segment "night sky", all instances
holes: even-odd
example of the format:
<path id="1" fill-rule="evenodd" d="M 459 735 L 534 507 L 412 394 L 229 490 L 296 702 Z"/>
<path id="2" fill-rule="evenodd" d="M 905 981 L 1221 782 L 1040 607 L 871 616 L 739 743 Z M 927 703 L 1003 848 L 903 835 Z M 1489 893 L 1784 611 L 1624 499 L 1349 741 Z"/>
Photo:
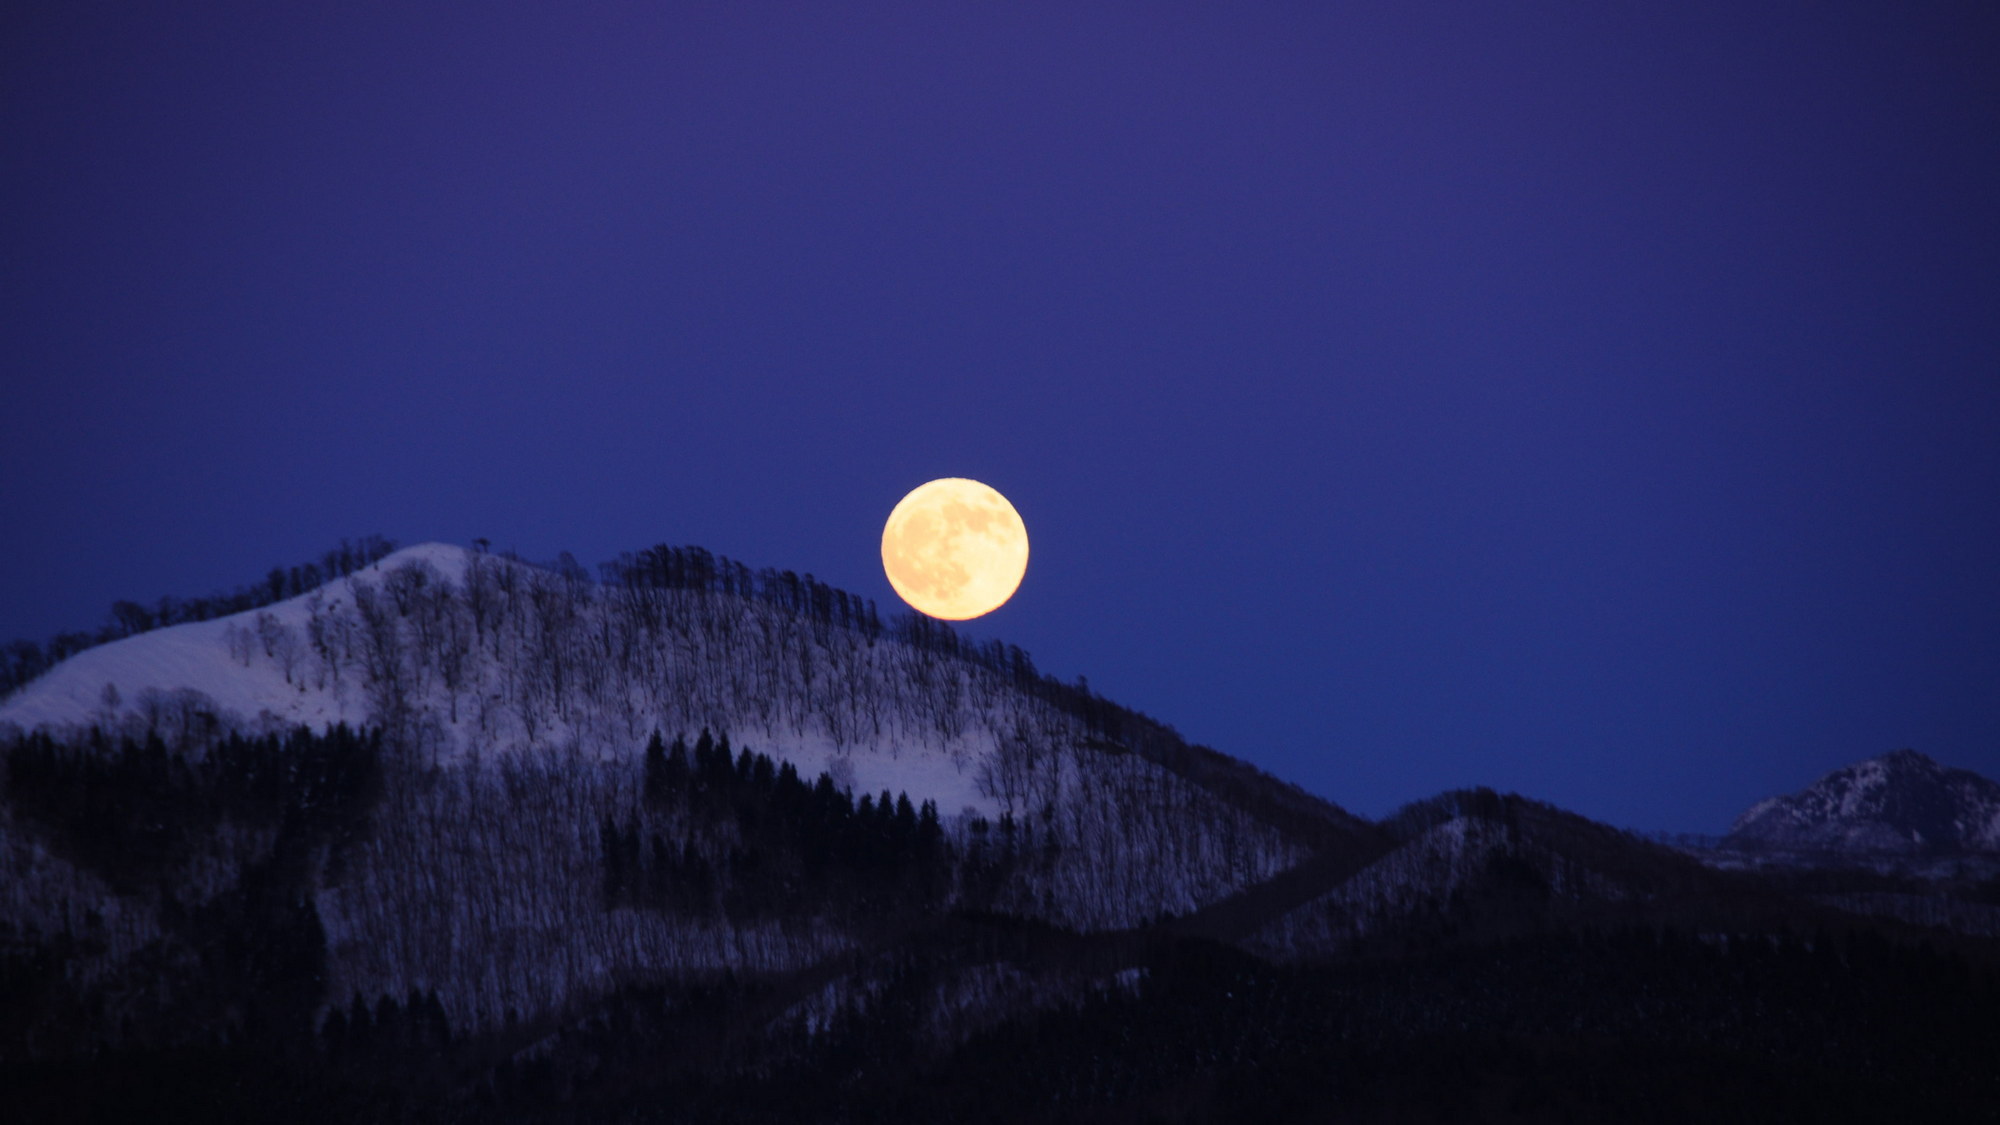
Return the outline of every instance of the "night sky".
<path id="1" fill-rule="evenodd" d="M 66 0 L 9 7 L 0 47 L 0 641 L 99 625 L 112 601 L 221 591 L 366 532 L 597 561 L 659 542 L 699 544 L 752 565 L 791 568 L 894 605 L 876 550 L 889 507 L 927 478 L 969 475 L 1005 492 L 1027 520 L 1034 555 L 1015 601 L 965 631 L 1021 644 L 1040 664 L 1368 816 L 1445 788 L 1486 783 L 1630 827 L 1719 832 L 1749 802 L 1898 746 L 2000 777 L 2000 7 L 1979 2 L 1055 3 L 104 4 Z"/>

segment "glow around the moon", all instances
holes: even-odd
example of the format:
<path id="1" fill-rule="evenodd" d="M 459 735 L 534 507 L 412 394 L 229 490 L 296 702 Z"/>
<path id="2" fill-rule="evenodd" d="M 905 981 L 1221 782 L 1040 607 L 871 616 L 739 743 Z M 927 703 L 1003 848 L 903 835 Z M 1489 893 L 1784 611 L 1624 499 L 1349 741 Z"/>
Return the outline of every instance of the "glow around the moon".
<path id="1" fill-rule="evenodd" d="M 923 484 L 904 497 L 892 510 L 882 534 L 882 559 L 890 584 L 908 604 L 927 615 L 946 620 L 963 620 L 985 615 L 1005 603 L 1017 589 L 1026 571 L 1029 544 L 1023 520 L 1003 495 L 983 483 L 963 478 L 943 478 Z"/>

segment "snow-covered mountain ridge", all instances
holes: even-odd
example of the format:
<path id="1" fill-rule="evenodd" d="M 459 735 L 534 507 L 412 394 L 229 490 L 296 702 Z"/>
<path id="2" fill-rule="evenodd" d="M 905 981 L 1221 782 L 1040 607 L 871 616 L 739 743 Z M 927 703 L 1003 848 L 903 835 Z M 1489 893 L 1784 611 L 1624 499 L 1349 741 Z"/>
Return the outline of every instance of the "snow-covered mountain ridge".
<path id="1" fill-rule="evenodd" d="M 1836 769 L 1797 793 L 1770 798 L 1753 805 L 1736 820 L 1723 846 L 1744 851 L 1824 852 L 1860 854 L 1945 855 L 1960 853 L 2000 853 L 2000 783 L 1970 771 L 1947 767 L 1916 751 L 1904 749 Z"/>
<path id="2" fill-rule="evenodd" d="M 471 552 L 442 543 L 425 543 L 400 550 L 348 576 L 337 578 L 314 590 L 253 611 L 155 629 L 88 648 L 64 660 L 0 702 L 0 727 L 65 730 L 96 725 L 114 729 L 180 718 L 190 707 L 245 730 L 299 724 L 321 729 L 342 722 L 359 728 L 370 720 L 369 702 L 353 684 L 327 675 L 327 661 L 310 639 L 344 606 L 352 605 L 356 586 L 378 586 L 391 571 L 407 566 L 421 567 L 453 583 L 463 583 Z"/>
<path id="3" fill-rule="evenodd" d="M 602 650 L 608 634 L 586 637 L 577 612 L 608 592 L 517 561 L 436 542 L 406 547 L 346 577 L 259 610 L 142 633 L 80 652 L 0 703 L 0 728 L 137 731 L 211 723 L 246 731 L 391 724 L 429 761 L 450 765 L 475 756 L 554 752 L 604 759 L 634 754 L 652 729 L 689 732 L 708 725 L 793 764 L 808 777 L 827 770 L 857 791 L 900 790 L 936 800 L 942 810 L 999 816 L 1002 801 L 980 792 L 974 766 L 998 745 L 990 725 L 958 713 L 924 731 L 872 714 L 864 736 L 854 715 L 836 706 L 811 714 L 776 714 L 769 679 L 731 675 L 727 686 L 767 689 L 762 702 L 726 698 L 700 671 L 723 666 L 716 648 L 744 656 L 739 629 L 769 643 L 775 630 L 746 604 L 690 630 L 668 628 L 667 611 L 651 615 L 671 641 L 626 676 L 603 677 L 606 652 L 560 652 L 573 640 Z M 658 602 L 700 602 L 698 594 L 659 591 Z M 616 638 L 628 654 L 642 638 Z"/>
<path id="4" fill-rule="evenodd" d="M 1295 826 L 1356 828 L 1356 818 L 1224 756 L 1186 746 L 1155 723 L 1132 723 L 1108 741 L 1093 714 L 1133 716 L 1071 687 L 1052 690 L 1017 648 L 967 645 L 938 624 L 911 616 L 885 623 L 859 599 L 784 571 L 757 574 L 699 549 L 656 548 L 610 565 L 604 583 L 456 546 L 429 542 L 400 550 L 308 593 L 255 610 L 126 637 L 76 654 L 0 702 L 0 729 L 186 733 L 209 725 L 241 730 L 381 726 L 418 759 L 436 765 L 531 755 L 618 762 L 633 757 L 652 732 L 727 731 L 736 743 L 790 762 L 808 779 L 824 771 L 857 793 L 891 789 L 934 800 L 945 815 L 1028 816 L 1083 780 L 1143 773 L 1167 789 L 1258 790 L 1276 803 L 1273 814 Z"/>
<path id="5" fill-rule="evenodd" d="M 1023 654 L 996 644 L 972 646 L 922 619 L 883 622 L 861 600 L 784 572 L 751 573 L 693 548 L 657 548 L 606 567 L 606 581 L 438 543 L 409 547 L 308 593 L 246 613 L 155 630 L 82 651 L 0 702 L 0 732 L 44 730 L 74 741 L 90 730 L 194 744 L 220 730 L 262 732 L 341 725 L 383 728 L 404 769 L 431 776 L 423 799 L 476 805 L 505 777 L 557 776 L 583 794 L 543 853 L 588 870 L 600 849 L 589 801 L 621 813 L 640 753 L 651 735 L 716 731 L 811 780 L 823 774 L 852 794 L 897 793 L 936 805 L 948 833 L 963 843 L 995 822 L 1011 831 L 1008 847 L 1033 847 L 1039 861 L 996 892 L 993 904 L 1083 929 L 1130 926 L 1165 913 L 1186 913 L 1290 867 L 1328 839 L 1367 833 L 1364 822 L 1226 756 L 1183 744 L 1165 728 L 1035 673 Z M 359 951 L 369 930 L 346 904 L 375 876 L 365 864 L 323 894 L 322 912 L 351 926 Z M 401 830 L 395 815 L 381 817 L 372 843 L 383 872 L 404 877 L 391 842 Z M 562 899 L 563 873 L 534 908 Z M 594 892 L 570 905 L 581 918 Z"/>

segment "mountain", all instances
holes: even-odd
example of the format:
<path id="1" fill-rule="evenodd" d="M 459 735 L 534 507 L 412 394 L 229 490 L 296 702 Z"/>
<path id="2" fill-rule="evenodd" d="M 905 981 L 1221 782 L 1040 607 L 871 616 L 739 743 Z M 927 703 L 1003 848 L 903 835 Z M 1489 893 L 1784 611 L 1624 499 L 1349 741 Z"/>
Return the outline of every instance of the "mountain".
<path id="1" fill-rule="evenodd" d="M 1688 855 L 1541 802 L 1484 788 L 1449 792 L 1402 807 L 1381 824 L 1392 845 L 1294 908 L 1273 916 L 1242 939 L 1245 947 L 1274 960 L 1300 960 L 1401 948 L 1413 941 L 1488 941 L 1559 926 L 1615 926 L 1642 919 L 1722 932 L 1769 927 L 1779 916 L 1797 917 L 1800 904 L 1739 873 L 1712 869 Z"/>
<path id="2" fill-rule="evenodd" d="M 651 732 L 727 731 L 735 740 L 858 793 L 904 790 L 958 821 L 1049 818 L 1128 774 L 1121 797 L 1258 812 L 1236 827 L 1256 838 L 1237 842 L 1265 858 L 1236 857 L 1257 870 L 1298 859 L 1301 846 L 1367 834 L 1359 818 L 1225 755 L 1186 744 L 1167 727 L 1039 673 L 1018 647 L 964 643 L 948 626 L 910 613 L 884 621 L 871 603 L 789 571 L 755 571 L 697 548 L 657 547 L 607 564 L 601 584 L 574 566 L 551 568 L 431 542 L 401 550 L 309 592 L 253 611 L 164 628 L 87 649 L 0 701 L 0 734 L 9 729 L 196 737 L 204 731 L 280 732 L 294 727 L 381 726 L 404 754 L 431 767 L 528 760 L 632 761 Z M 1125 829 L 1145 820 L 1140 809 L 1116 813 Z M 1157 905 L 1186 910 L 1194 897 Z M 1077 821 L 1073 833 L 1100 831 Z"/>
<path id="3" fill-rule="evenodd" d="M 1915 750 L 1904 749 L 1837 769 L 1799 792 L 1761 801 L 1739 816 L 1724 842 L 1726 847 L 1748 851 L 1854 854 L 1947 855 L 2000 852 L 2000 783 L 1966 770 L 1945 767 Z"/>
<path id="4" fill-rule="evenodd" d="M 365 821 L 316 834 L 292 879 L 325 933 L 324 992 L 334 998 L 434 993 L 454 1027 L 489 1027 L 630 981 L 700 970 L 790 972 L 861 944 L 879 918 L 819 900 L 786 916 L 768 906 L 810 880 L 872 884 L 890 866 L 898 908 L 916 909 L 909 882 L 939 883 L 930 898 L 1086 931 L 1123 929 L 1200 910 L 1316 855 L 1372 848 L 1374 826 L 1230 757 L 1184 743 L 1165 726 L 1038 673 L 1019 649 L 971 645 L 928 618 L 881 619 L 872 605 L 792 572 L 756 572 L 694 548 L 656 548 L 609 564 L 603 580 L 437 543 L 401 550 L 316 590 L 253 611 L 146 632 L 78 653 L 0 703 L 0 731 L 18 731 L 0 901 L 9 922 L 47 934 L 91 918 L 102 946 L 86 973 L 120 974 L 130 953 L 171 937 L 179 910 L 227 894 L 246 866 L 276 861 L 293 800 L 329 803 L 370 770 Z M 310 732 L 299 755 L 368 761 L 233 805 L 226 758 L 256 769 L 298 769 L 284 759 L 295 728 Z M 923 870 L 893 842 L 921 809 L 950 853 Z M 132 818 L 196 821 L 148 839 L 99 815 L 124 788 Z M 659 794 L 671 740 L 698 790 Z M 813 817 L 811 832 L 762 837 L 753 820 Z M 367 754 L 350 750 L 341 730 L 379 731 Z M 853 829 L 894 810 L 908 822 Z M 698 903 L 676 897 L 691 879 L 702 884 Z"/>
<path id="5" fill-rule="evenodd" d="M 1043 676 L 1021 650 L 876 607 L 803 574 L 751 569 L 696 548 L 663 546 L 619 557 L 599 573 L 430 543 L 332 568 L 320 585 L 274 581 L 246 607 L 77 650 L 0 700 L 0 1078 L 12 1119 L 949 1121 L 1661 1119 L 1949 1119 L 1995 1100 L 1998 894 L 1968 879 L 1944 902 L 1924 886 L 1726 868 L 1520 795 L 1454 789 L 1372 823 L 1074 684 Z"/>

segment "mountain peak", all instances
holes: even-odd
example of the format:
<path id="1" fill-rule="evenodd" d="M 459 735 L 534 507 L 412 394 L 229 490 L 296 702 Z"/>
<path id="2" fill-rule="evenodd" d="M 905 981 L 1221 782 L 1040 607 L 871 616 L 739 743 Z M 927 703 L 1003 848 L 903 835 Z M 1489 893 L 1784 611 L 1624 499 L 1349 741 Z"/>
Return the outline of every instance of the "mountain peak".
<path id="1" fill-rule="evenodd" d="M 2000 851 L 2000 784 L 1970 771 L 1946 767 L 1924 754 L 1906 747 L 1834 770 L 1803 790 L 1757 803 L 1738 818 L 1727 839 L 1732 846 L 1759 850 L 1921 854 Z"/>
<path id="2" fill-rule="evenodd" d="M 1935 772 L 1943 767 L 1927 755 L 1913 749 L 1902 748 L 1880 756 L 1873 760 L 1893 769 L 1921 769 Z"/>

